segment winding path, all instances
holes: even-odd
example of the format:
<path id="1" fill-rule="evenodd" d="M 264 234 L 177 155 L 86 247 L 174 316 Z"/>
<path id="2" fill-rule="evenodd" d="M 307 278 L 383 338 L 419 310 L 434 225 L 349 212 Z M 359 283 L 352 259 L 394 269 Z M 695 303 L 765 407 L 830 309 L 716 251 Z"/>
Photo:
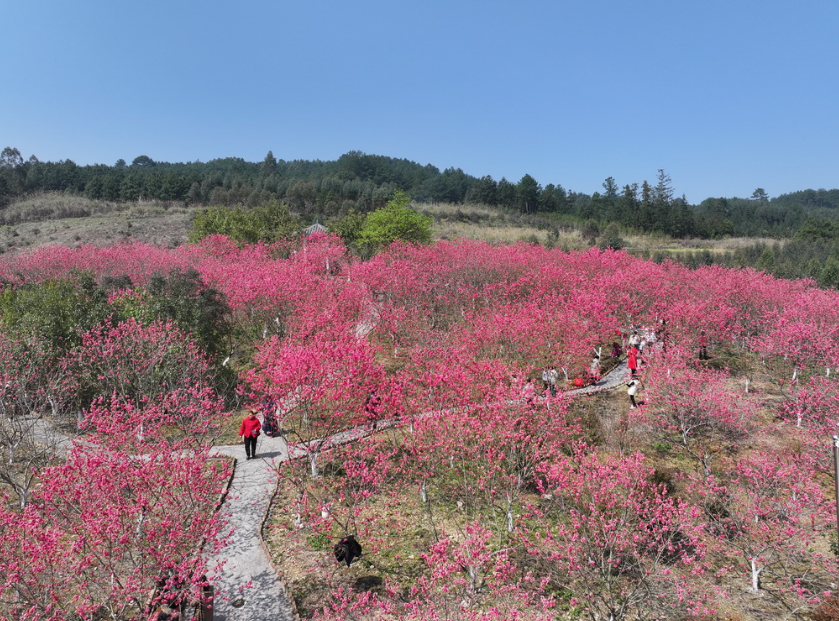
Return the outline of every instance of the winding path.
<path id="1" fill-rule="evenodd" d="M 568 391 L 564 394 L 573 395 L 587 395 L 615 388 L 625 383 L 628 377 L 628 369 L 627 360 L 623 359 L 610 371 L 594 384 L 583 388 Z"/>
<path id="2" fill-rule="evenodd" d="M 262 523 L 277 484 L 277 465 L 285 460 L 305 456 L 305 450 L 293 446 L 289 456 L 289 448 L 283 439 L 261 436 L 257 460 L 244 460 L 244 445 L 219 446 L 215 449 L 217 453 L 237 458 L 236 468 L 229 494 L 221 510 L 234 530 L 231 542 L 222 553 L 225 562 L 222 573 L 212 577 L 217 594 L 214 621 L 282 621 L 298 619 L 282 582 L 269 561 L 262 543 Z M 565 395 L 588 395 L 618 387 L 625 382 L 627 374 L 626 361 L 622 362 L 595 384 L 584 388 L 567 391 Z M 333 446 L 357 440 L 369 433 L 363 426 L 339 432 L 330 438 L 329 445 Z M 393 421 L 380 421 L 380 430 L 394 425 Z"/>
<path id="3" fill-rule="evenodd" d="M 257 446 L 258 458 L 250 460 L 244 459 L 244 445 L 217 446 L 213 453 L 236 458 L 234 476 L 226 499 L 220 510 L 233 532 L 230 542 L 217 557 L 209 559 L 211 566 L 217 561 L 225 561 L 221 572 L 209 577 L 215 589 L 214 621 L 292 621 L 298 618 L 281 580 L 268 558 L 262 542 L 262 526 L 277 484 L 278 464 L 288 459 L 288 448 L 283 438 L 269 438 L 262 435 Z"/>
<path id="4" fill-rule="evenodd" d="M 223 561 L 220 571 L 209 576 L 215 590 L 214 621 L 295 621 L 299 618 L 280 577 L 269 559 L 262 536 L 263 523 L 277 486 L 279 464 L 289 459 L 300 458 L 306 454 L 302 447 L 291 446 L 291 451 L 283 438 L 269 438 L 263 435 L 259 440 L 256 459 L 245 460 L 243 444 L 216 446 L 211 454 L 236 458 L 233 478 L 228 493 L 219 511 L 233 531 L 229 543 L 218 555 L 209 559 L 211 567 Z M 66 454 L 73 443 L 72 439 L 58 432 L 44 418 L 33 421 L 32 430 L 38 441 L 51 446 L 56 453 Z M 594 385 L 565 392 L 564 395 L 588 395 L 618 387 L 625 382 L 627 375 L 627 362 L 623 361 Z M 370 432 L 364 427 L 356 427 L 335 434 L 329 438 L 328 446 L 334 446 L 358 440 Z M 399 424 L 393 420 L 379 422 L 379 430 Z"/>

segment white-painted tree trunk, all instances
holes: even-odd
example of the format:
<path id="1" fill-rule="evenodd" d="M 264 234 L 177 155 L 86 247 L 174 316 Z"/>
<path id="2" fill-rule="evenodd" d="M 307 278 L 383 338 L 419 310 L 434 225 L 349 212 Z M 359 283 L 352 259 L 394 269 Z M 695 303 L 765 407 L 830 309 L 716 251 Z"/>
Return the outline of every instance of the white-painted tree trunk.
<path id="1" fill-rule="evenodd" d="M 753 557 L 750 559 L 751 573 L 751 590 L 756 593 L 760 590 L 760 573 L 762 572 L 762 568 L 758 568 L 757 563 L 757 559 Z"/>
<path id="2" fill-rule="evenodd" d="M 308 454 L 310 463 L 310 469 L 311 479 L 318 479 L 318 469 L 317 464 L 318 452 L 311 452 Z"/>
<path id="3" fill-rule="evenodd" d="M 303 528 L 302 513 L 302 505 L 300 501 L 297 501 L 296 504 L 297 511 L 295 519 L 295 526 L 298 530 Z"/>
<path id="4" fill-rule="evenodd" d="M 476 568 L 472 565 L 469 565 L 467 569 L 468 569 L 468 573 L 470 580 L 470 586 L 472 591 L 477 590 L 478 582 L 478 577 Z"/>
<path id="5" fill-rule="evenodd" d="M 514 529 L 514 518 L 512 508 L 512 497 L 508 494 L 506 498 L 507 504 L 506 516 L 507 518 L 507 529 L 508 533 L 512 533 Z"/>

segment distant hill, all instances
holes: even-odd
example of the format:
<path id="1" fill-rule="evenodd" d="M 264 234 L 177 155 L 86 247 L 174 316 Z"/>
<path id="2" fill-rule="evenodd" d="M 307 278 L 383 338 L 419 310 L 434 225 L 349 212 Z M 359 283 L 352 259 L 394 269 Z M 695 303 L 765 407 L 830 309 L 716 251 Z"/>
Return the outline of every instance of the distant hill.
<path id="1" fill-rule="evenodd" d="M 304 218 L 326 220 L 343 217 L 352 211 L 368 212 L 385 204 L 396 189 L 404 190 L 418 203 L 476 204 L 579 221 L 613 222 L 640 231 L 663 233 L 676 237 L 766 236 L 791 237 L 809 218 L 836 219 L 839 212 L 839 189 L 804 190 L 770 198 L 760 188 L 749 198 L 709 198 L 694 206 L 678 196 L 666 172 L 659 169 L 654 184 L 645 180 L 619 187 L 611 176 L 603 182 L 603 192 L 588 194 L 571 191 L 557 183 L 542 184 L 528 174 L 517 181 L 470 176 L 458 168 L 441 169 L 404 159 L 351 151 L 334 161 L 278 160 L 270 151 L 262 162 L 248 162 L 240 158 L 220 158 L 208 162 L 162 163 L 142 154 L 129 164 L 121 159 L 111 166 L 102 164 L 78 166 L 71 160 L 41 162 L 34 155 L 25 161 L 17 148 L 6 147 L 0 155 L 0 208 L 31 194 L 58 192 L 109 202 L 165 201 L 187 206 L 216 205 L 257 205 L 279 198 Z"/>

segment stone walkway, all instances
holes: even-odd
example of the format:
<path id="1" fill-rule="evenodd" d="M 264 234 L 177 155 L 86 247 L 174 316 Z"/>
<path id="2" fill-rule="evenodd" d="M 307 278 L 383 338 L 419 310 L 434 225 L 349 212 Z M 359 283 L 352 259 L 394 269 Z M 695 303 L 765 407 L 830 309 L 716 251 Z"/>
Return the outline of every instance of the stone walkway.
<path id="1" fill-rule="evenodd" d="M 597 382 L 590 386 L 578 389 L 568 391 L 564 394 L 571 395 L 587 395 L 615 388 L 623 384 L 628 380 L 629 372 L 626 359 L 623 359 L 608 373 Z"/>
<path id="2" fill-rule="evenodd" d="M 288 459 L 288 449 L 285 440 L 262 435 L 258 442 L 256 459 L 245 460 L 244 444 L 215 447 L 214 453 L 236 458 L 234 477 L 226 499 L 220 510 L 222 517 L 234 531 L 230 541 L 217 557 L 209 559 L 211 567 L 219 561 L 224 563 L 219 573 L 209 575 L 215 591 L 214 621 L 291 621 L 297 618 L 282 582 L 269 561 L 262 544 L 262 524 L 277 485 L 277 465 Z"/>

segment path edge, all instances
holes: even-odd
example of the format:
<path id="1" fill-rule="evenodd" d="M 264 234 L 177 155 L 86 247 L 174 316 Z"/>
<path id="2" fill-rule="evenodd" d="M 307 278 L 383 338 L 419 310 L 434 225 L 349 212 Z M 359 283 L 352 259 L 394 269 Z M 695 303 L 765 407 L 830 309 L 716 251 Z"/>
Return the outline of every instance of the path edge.
<path id="1" fill-rule="evenodd" d="M 294 617 L 297 621 L 302 621 L 297 605 L 284 573 L 274 562 L 272 557 L 270 548 L 264 537 L 265 530 L 272 511 L 274 501 L 278 494 L 281 482 L 281 478 L 279 474 L 279 468 L 274 467 L 277 475 L 273 491 L 268 501 L 267 506 L 259 527 L 259 542 L 267 559 L 269 564 L 278 577 L 283 586 L 286 597 L 291 606 Z"/>

